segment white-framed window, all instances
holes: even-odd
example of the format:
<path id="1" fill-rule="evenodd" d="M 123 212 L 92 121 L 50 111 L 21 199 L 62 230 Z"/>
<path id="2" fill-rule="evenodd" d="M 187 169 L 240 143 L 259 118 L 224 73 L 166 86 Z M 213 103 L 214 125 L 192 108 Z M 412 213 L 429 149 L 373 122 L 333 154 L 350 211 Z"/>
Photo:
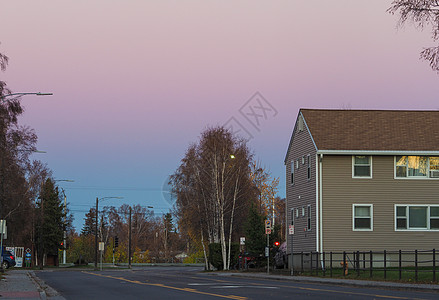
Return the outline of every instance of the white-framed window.
<path id="1" fill-rule="evenodd" d="M 296 211 L 296 218 L 300 217 L 299 216 L 299 208 L 297 208 Z"/>
<path id="2" fill-rule="evenodd" d="M 291 225 L 294 225 L 294 208 L 292 208 L 291 211 Z"/>
<path id="3" fill-rule="evenodd" d="M 353 231 L 373 231 L 373 205 L 371 204 L 353 204 L 352 208 L 353 220 Z"/>
<path id="4" fill-rule="evenodd" d="M 291 185 L 294 185 L 294 180 L 295 166 L 294 159 L 291 163 Z"/>
<path id="5" fill-rule="evenodd" d="M 439 157 L 417 156 L 395 156 L 395 163 L 394 161 L 395 169 L 394 173 L 395 178 L 408 178 L 415 179 L 430 178 L 434 178 L 439 179 Z"/>
<path id="6" fill-rule="evenodd" d="M 307 208 L 307 230 L 310 231 L 311 229 L 311 205 L 308 205 Z"/>
<path id="7" fill-rule="evenodd" d="M 299 169 L 299 157 L 296 162 L 296 169 Z"/>
<path id="8" fill-rule="evenodd" d="M 302 217 L 306 216 L 305 215 L 305 208 L 306 207 L 302 206 Z"/>
<path id="9" fill-rule="evenodd" d="M 395 204 L 395 230 L 398 231 L 412 230 L 415 231 L 439 230 L 439 205 L 417 205 Z"/>
<path id="10" fill-rule="evenodd" d="M 371 178 L 372 176 L 372 157 L 370 156 L 352 156 L 352 177 L 355 178 Z"/>
<path id="11" fill-rule="evenodd" d="M 309 153 L 307 156 L 307 179 L 310 180 L 311 178 L 311 161 Z"/>

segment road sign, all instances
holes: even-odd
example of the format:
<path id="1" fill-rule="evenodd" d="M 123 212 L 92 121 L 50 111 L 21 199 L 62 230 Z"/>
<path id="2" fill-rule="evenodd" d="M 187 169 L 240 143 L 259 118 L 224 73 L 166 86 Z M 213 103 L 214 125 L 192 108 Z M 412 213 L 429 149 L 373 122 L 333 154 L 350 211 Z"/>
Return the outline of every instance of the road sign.
<path id="1" fill-rule="evenodd" d="M 265 230 L 265 234 L 268 235 L 272 234 L 271 233 L 271 228 L 266 228 Z"/>
<path id="2" fill-rule="evenodd" d="M 294 225 L 289 225 L 289 233 L 290 235 L 294 235 Z"/>
<path id="3" fill-rule="evenodd" d="M 104 242 L 99 242 L 99 251 L 104 251 Z"/>
<path id="4" fill-rule="evenodd" d="M 245 245 L 245 237 L 240 237 L 240 245 Z"/>
<path id="5" fill-rule="evenodd" d="M 24 251 L 26 251 L 26 253 L 31 253 L 31 249 L 28 248 Z"/>
<path id="6" fill-rule="evenodd" d="M 271 220 L 270 219 L 266 219 L 265 222 L 265 226 L 267 227 L 271 227 Z"/>
<path id="7" fill-rule="evenodd" d="M 265 247 L 265 257 L 269 257 L 269 247 Z"/>

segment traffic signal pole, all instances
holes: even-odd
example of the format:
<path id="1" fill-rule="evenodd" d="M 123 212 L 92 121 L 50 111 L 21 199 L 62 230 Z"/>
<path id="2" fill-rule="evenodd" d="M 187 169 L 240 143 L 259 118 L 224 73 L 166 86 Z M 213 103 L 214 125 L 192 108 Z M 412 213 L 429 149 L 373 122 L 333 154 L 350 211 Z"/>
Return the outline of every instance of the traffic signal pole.
<path id="1" fill-rule="evenodd" d="M 267 234 L 267 274 L 269 274 L 269 265 L 270 255 L 269 240 L 269 234 Z"/>

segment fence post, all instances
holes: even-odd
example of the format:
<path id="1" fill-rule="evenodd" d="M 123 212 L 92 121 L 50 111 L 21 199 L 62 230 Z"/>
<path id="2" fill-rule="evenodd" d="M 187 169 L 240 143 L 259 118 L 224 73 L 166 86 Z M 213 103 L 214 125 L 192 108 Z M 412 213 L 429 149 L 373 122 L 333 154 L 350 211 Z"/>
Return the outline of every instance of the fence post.
<path id="1" fill-rule="evenodd" d="M 323 252 L 323 265 L 322 263 L 323 271 L 322 269 L 323 273 L 323 276 L 327 275 L 326 274 L 326 263 L 325 256 L 325 252 Z"/>
<path id="2" fill-rule="evenodd" d="M 387 254 L 386 256 L 386 250 L 384 250 L 384 260 L 383 258 L 384 266 L 384 279 L 386 279 L 386 274 L 387 276 L 386 271 L 387 271 L 386 268 L 387 256 L 386 258 Z"/>
<path id="3" fill-rule="evenodd" d="M 357 251 L 357 277 L 360 277 L 360 253 L 361 252 Z"/>
<path id="4" fill-rule="evenodd" d="M 314 274 L 313 269 L 313 253 L 311 250 L 310 255 L 310 270 L 312 276 Z"/>
<path id="5" fill-rule="evenodd" d="M 316 251 L 316 276 L 318 276 L 319 270 L 319 253 L 320 252 Z"/>
<path id="6" fill-rule="evenodd" d="M 333 259 L 332 250 L 330 253 L 330 277 L 334 276 L 333 275 L 333 268 L 332 270 L 333 263 Z"/>
<path id="7" fill-rule="evenodd" d="M 365 271 L 366 267 L 366 252 L 363 252 L 363 271 Z"/>
<path id="8" fill-rule="evenodd" d="M 373 253 L 374 252 L 370 251 L 370 263 L 369 267 L 370 271 L 369 269 L 370 274 L 370 278 L 372 278 L 373 274 Z"/>
<path id="9" fill-rule="evenodd" d="M 435 249 L 433 249 L 433 282 L 437 281 L 436 280 L 436 256 Z"/>
<path id="10" fill-rule="evenodd" d="M 415 250 L 415 280 L 417 283 L 418 279 L 418 250 Z"/>
<path id="11" fill-rule="evenodd" d="M 399 280 L 403 279 L 402 278 L 402 252 L 403 251 L 399 250 Z"/>
<path id="12" fill-rule="evenodd" d="M 345 278 L 346 273 L 345 275 L 346 269 L 346 253 L 347 252 L 343 251 L 343 275 Z"/>

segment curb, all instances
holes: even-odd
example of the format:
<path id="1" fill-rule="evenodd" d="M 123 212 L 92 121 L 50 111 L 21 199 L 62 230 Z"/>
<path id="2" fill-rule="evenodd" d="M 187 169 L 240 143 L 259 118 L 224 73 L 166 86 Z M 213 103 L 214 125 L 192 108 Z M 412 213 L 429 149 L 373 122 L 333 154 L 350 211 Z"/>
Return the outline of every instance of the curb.
<path id="1" fill-rule="evenodd" d="M 33 271 L 29 271 L 27 274 L 28 276 L 36 287 L 38 291 L 40 294 L 40 299 L 46 300 L 47 298 L 46 292 L 45 292 L 43 288 L 38 281 L 34 272 Z"/>
<path id="2" fill-rule="evenodd" d="M 346 279 L 324 278 L 317 277 L 295 276 L 270 275 L 262 274 L 254 274 L 232 273 L 210 273 L 210 275 L 223 276 L 233 276 L 247 278 L 255 278 L 264 279 L 279 280 L 299 282 L 306 283 L 316 283 L 336 285 L 347 285 L 359 287 L 370 287 L 383 288 L 396 289 L 419 290 L 439 292 L 439 284 L 412 284 L 393 282 L 374 281 L 358 280 Z"/>

